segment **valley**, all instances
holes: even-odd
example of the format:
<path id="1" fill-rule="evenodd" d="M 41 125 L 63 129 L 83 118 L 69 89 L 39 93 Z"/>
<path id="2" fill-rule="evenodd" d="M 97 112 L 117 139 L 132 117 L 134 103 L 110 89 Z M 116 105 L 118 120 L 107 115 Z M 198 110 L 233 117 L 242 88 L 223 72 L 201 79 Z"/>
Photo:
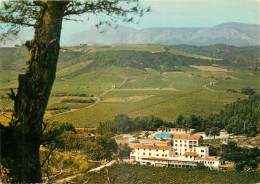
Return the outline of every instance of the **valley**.
<path id="1" fill-rule="evenodd" d="M 225 65 L 226 60 L 220 58 L 212 57 L 181 51 L 176 48 L 167 47 L 159 45 L 127 45 L 122 46 L 100 46 L 78 47 L 67 47 L 62 49 L 55 81 L 45 116 L 47 120 L 72 123 L 76 127 L 95 127 L 100 122 L 111 120 L 118 114 L 126 114 L 132 117 L 153 115 L 166 121 L 173 122 L 180 113 L 186 117 L 193 114 L 205 117 L 211 114 L 217 113 L 229 103 L 233 102 L 239 98 L 244 99 L 248 98 L 247 95 L 239 93 L 242 88 L 249 87 L 259 94 L 259 71 L 254 72 L 252 69 L 243 67 Z M 15 53 L 24 53 L 20 58 L 26 58 L 25 48 L 21 47 L 14 48 L 0 48 L 7 50 L 9 54 L 1 58 L 1 65 L 7 62 L 10 67 L 6 71 L 4 66 L 1 72 L 3 76 L 0 87 L 1 107 L 5 112 L 5 117 L 1 116 L 1 121 L 5 123 L 7 122 L 12 110 L 12 102 L 7 97 L 10 88 L 17 88 L 17 80 L 18 74 L 24 71 L 20 69 L 26 64 L 14 54 L 12 55 L 10 50 Z M 257 58 L 249 58 L 250 62 L 257 61 Z M 233 90 L 238 92 L 230 92 Z"/>

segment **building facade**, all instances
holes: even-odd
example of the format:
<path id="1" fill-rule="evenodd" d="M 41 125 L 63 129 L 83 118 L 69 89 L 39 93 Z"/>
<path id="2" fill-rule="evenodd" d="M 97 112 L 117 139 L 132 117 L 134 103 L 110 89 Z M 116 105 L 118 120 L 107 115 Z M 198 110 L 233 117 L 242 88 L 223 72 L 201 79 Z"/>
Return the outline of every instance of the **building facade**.
<path id="1" fill-rule="evenodd" d="M 209 156 L 209 147 L 207 146 L 201 145 L 202 141 L 202 136 L 198 135 L 186 134 L 175 134 L 172 141 L 172 144 L 168 146 L 162 146 L 154 144 L 135 144 L 134 148 L 130 154 L 130 161 L 134 162 L 138 162 L 142 165 L 166 166 L 181 167 L 195 167 L 199 163 L 203 164 L 208 167 L 215 169 L 217 169 L 221 163 L 220 161 L 220 157 Z"/>

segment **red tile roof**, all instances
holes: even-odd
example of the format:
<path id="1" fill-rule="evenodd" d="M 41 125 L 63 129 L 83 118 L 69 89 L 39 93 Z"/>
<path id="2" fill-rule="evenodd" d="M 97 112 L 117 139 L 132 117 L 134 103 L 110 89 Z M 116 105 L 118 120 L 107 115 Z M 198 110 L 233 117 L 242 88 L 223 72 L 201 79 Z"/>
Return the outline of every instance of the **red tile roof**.
<path id="1" fill-rule="evenodd" d="M 175 134 L 173 138 L 174 139 L 179 139 L 194 140 L 199 140 L 201 137 L 201 135 L 189 134 Z"/>
<path id="2" fill-rule="evenodd" d="M 219 165 L 219 167 L 226 168 L 234 168 L 235 167 L 235 163 L 233 162 L 229 162 L 231 163 L 227 163 L 226 165 Z"/>
<path id="3" fill-rule="evenodd" d="M 160 146 L 154 145 L 156 146 L 152 145 L 148 145 L 136 144 L 134 148 L 144 149 L 148 149 L 163 150 L 169 150 L 170 148 L 170 146 Z"/>
<path id="4" fill-rule="evenodd" d="M 185 151 L 184 156 L 198 156 L 197 152 L 186 152 Z"/>

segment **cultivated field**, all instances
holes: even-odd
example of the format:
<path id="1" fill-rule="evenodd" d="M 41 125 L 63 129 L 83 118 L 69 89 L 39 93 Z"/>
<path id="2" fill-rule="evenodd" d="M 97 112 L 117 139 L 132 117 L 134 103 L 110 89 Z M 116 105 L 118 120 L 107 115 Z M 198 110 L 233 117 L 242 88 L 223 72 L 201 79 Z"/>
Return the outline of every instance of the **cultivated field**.
<path id="1" fill-rule="evenodd" d="M 165 47 L 158 45 L 131 45 L 129 46 L 89 47 L 83 48 L 69 48 L 61 53 L 61 60 L 58 66 L 57 78 L 54 84 L 45 117 L 54 121 L 65 122 L 69 122 L 73 124 L 77 127 L 95 127 L 99 122 L 113 119 L 117 114 L 124 113 L 131 117 L 152 115 L 157 116 L 167 121 L 174 121 L 179 114 L 186 116 L 193 114 L 199 115 L 205 117 L 212 113 L 216 113 L 228 103 L 232 102 L 239 98 L 243 99 L 249 97 L 240 93 L 242 87 L 249 87 L 259 93 L 259 72 L 254 73 L 248 69 L 234 68 L 216 64 L 221 60 L 216 60 L 215 64 L 206 66 L 198 64 L 190 66 L 175 66 L 173 71 L 158 71 L 149 67 L 141 68 L 139 64 L 137 68 L 132 64 L 138 61 L 129 64 L 134 66 L 121 67 L 120 64 L 107 64 L 101 67 L 94 65 L 97 61 L 101 63 L 104 61 L 93 60 L 95 55 L 104 51 L 118 51 L 122 50 L 149 51 L 143 55 L 165 52 Z M 24 64 L 20 64 L 20 60 L 13 60 L 15 69 L 11 70 L 2 70 L 3 76 L 0 82 L 1 109 L 5 110 L 5 116 L 0 116 L 0 121 L 6 123 L 11 113 L 13 104 L 12 101 L 7 99 L 7 93 L 9 93 L 11 88 L 17 88 L 17 83 L 18 74 L 24 72 L 18 68 L 23 68 Z M 186 53 L 172 49 L 167 52 L 178 54 L 187 57 L 187 59 L 204 57 L 197 55 L 190 55 Z M 237 91 L 238 93 L 227 92 L 230 89 Z M 88 58 L 86 57 L 90 54 L 95 54 Z M 108 63 L 113 62 L 112 58 Z M 209 58 L 209 60 L 214 60 L 214 58 Z M 116 88 L 112 89 L 113 84 Z M 124 63 L 124 60 L 118 62 Z M 70 53 L 74 54 L 72 57 Z"/>

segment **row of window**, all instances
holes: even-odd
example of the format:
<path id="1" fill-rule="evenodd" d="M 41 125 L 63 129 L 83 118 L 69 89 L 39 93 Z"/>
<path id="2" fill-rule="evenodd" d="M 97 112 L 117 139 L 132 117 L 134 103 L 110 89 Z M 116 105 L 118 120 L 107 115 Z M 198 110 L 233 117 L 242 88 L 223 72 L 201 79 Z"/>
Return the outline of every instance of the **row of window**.
<path id="1" fill-rule="evenodd" d="M 165 154 L 162 154 L 162 157 L 167 157 L 169 155 Z M 143 152 L 143 156 L 147 155 L 145 154 L 147 153 Z M 152 156 L 152 154 L 150 153 L 147 154 L 150 156 Z M 155 155 L 158 157 L 161 155 L 157 154 Z M 139 156 L 139 151 L 138 154 Z"/>
<path id="2" fill-rule="evenodd" d="M 188 157 L 192 158 L 194 156 L 185 156 L 185 158 L 189 158 Z"/>
<path id="3" fill-rule="evenodd" d="M 189 141 L 189 144 L 193 144 L 191 143 L 196 144 L 197 144 L 197 141 Z M 188 142 L 186 141 L 185 139 L 183 142 L 186 143 Z M 177 144 L 178 140 L 175 140 L 175 144 L 176 142 Z M 179 142 L 182 143 L 182 139 L 181 141 L 180 139 Z"/>
<path id="4" fill-rule="evenodd" d="M 165 150 L 161 150 L 164 152 L 165 152 Z M 138 147 L 137 150 L 140 150 Z M 156 150 L 157 153 L 159 150 Z M 148 150 L 151 151 L 151 149 Z M 146 150 L 145 148 L 144 151 Z"/>
<path id="5" fill-rule="evenodd" d="M 214 164 L 214 162 L 212 161 L 200 161 L 200 163 L 207 164 Z"/>

